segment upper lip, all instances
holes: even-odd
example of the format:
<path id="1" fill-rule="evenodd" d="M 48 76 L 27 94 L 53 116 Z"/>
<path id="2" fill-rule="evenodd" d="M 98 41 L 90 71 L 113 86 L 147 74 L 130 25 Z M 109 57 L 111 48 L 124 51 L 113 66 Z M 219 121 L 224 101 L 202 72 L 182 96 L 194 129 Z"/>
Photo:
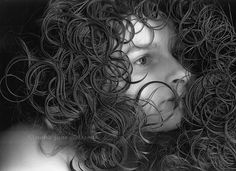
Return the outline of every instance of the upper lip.
<path id="1" fill-rule="evenodd" d="M 165 102 L 172 101 L 173 101 L 177 98 L 174 97 L 170 97 L 172 98 L 169 98 L 165 100 L 164 100 L 158 105 L 161 105 L 165 103 Z"/>
<path id="2" fill-rule="evenodd" d="M 179 98 L 183 99 L 184 98 L 186 93 L 185 92 L 184 90 L 181 95 L 177 97 L 173 96 L 160 102 L 158 106 L 159 107 L 169 101 L 173 101 L 173 102 L 177 100 Z"/>
<path id="3" fill-rule="evenodd" d="M 163 107 L 164 104 L 170 101 L 174 101 L 175 99 L 176 98 L 173 97 L 169 98 L 165 100 L 161 101 L 161 103 L 159 103 L 158 108 L 162 110 L 160 111 L 164 110 Z"/>

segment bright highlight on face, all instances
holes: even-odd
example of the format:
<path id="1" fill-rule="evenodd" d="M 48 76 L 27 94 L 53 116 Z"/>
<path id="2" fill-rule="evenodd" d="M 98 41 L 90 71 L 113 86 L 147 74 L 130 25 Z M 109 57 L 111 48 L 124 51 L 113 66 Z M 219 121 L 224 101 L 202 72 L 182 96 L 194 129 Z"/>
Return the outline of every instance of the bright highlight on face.
<path id="1" fill-rule="evenodd" d="M 143 109 L 147 116 L 147 125 L 146 130 L 156 132 L 163 131 L 168 131 L 177 128 L 183 115 L 183 107 L 182 103 L 176 104 L 174 100 L 175 96 L 174 92 L 170 88 L 175 89 L 179 97 L 185 92 L 185 86 L 190 76 L 189 74 L 176 59 L 172 56 L 172 49 L 175 42 L 175 33 L 170 23 L 162 26 L 155 30 L 149 28 L 142 23 L 138 21 L 133 16 L 132 22 L 134 25 L 135 35 L 130 43 L 123 45 L 122 49 L 128 56 L 133 68 L 131 79 L 133 82 L 141 80 L 140 82 L 130 85 L 130 86 L 126 93 L 129 96 L 135 98 L 140 93 L 139 103 L 143 106 Z M 163 24 L 163 21 L 156 22 L 149 20 L 147 23 L 151 26 L 157 26 Z M 127 36 L 129 36 L 127 31 Z"/>

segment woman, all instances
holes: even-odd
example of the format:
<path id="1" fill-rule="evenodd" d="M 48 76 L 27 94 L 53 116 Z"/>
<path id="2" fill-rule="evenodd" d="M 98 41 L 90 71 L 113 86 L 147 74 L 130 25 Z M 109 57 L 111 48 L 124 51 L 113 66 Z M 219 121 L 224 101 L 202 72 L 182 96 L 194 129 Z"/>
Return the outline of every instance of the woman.
<path id="1" fill-rule="evenodd" d="M 8 77 L 13 77 L 24 84 L 24 94 L 11 90 L 7 83 L 9 94 L 2 91 L 2 95 L 10 100 L 14 100 L 9 95 L 14 95 L 17 101 L 28 101 L 41 116 L 41 128 L 22 134 L 38 137 L 29 142 L 33 149 L 41 147 L 34 155 L 49 154 L 55 157 L 57 162 L 67 164 L 71 170 L 228 170 L 236 168 L 234 129 L 235 121 L 235 81 L 234 74 L 235 46 L 235 32 L 223 11 L 214 2 L 199 0 L 145 0 L 141 1 L 133 0 L 126 1 L 118 0 L 76 0 L 70 1 L 56 0 L 50 2 L 42 23 L 41 52 L 33 54 L 24 46 L 27 58 L 20 58 L 15 60 L 9 65 L 7 74 L 2 80 L 2 85 L 6 82 Z M 28 62 L 29 68 L 23 79 L 18 75 L 9 74 L 12 67 L 23 62 Z M 14 133 L 6 133 L 3 139 L 16 141 Z M 19 134 L 25 131 L 24 126 Z"/>

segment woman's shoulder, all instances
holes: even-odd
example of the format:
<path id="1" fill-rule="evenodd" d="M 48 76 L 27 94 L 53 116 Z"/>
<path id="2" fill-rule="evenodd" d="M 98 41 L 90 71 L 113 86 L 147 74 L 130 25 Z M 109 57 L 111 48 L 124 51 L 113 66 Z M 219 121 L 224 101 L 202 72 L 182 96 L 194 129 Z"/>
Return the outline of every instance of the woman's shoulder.
<path id="1" fill-rule="evenodd" d="M 5 171 L 29 171 L 69 171 L 69 167 L 68 163 L 72 158 L 73 154 L 73 150 L 69 149 L 63 149 L 59 151 L 53 155 L 47 155 L 44 153 L 42 151 L 39 144 L 40 140 L 47 138 L 49 140 L 45 148 L 49 150 L 55 146 L 54 141 L 50 141 L 50 137 L 46 137 L 45 133 L 42 129 L 29 126 L 25 125 L 18 125 L 2 133 L 0 137 L 0 151 L 1 149 L 0 158 L 0 170 Z"/>

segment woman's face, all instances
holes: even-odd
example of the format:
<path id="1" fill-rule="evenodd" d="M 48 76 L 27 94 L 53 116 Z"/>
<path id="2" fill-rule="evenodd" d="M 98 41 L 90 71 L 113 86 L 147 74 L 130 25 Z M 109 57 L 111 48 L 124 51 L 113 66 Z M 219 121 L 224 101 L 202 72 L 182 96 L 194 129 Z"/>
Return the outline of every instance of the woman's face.
<path id="1" fill-rule="evenodd" d="M 181 120 L 183 113 L 183 105 L 180 103 L 177 108 L 174 108 L 175 102 L 173 101 L 174 93 L 167 86 L 160 82 L 163 82 L 174 88 L 179 96 L 185 92 L 185 85 L 189 78 L 189 74 L 172 55 L 171 51 L 174 43 L 175 43 L 175 33 L 171 24 L 169 24 L 160 29 L 154 31 L 145 26 L 141 23 L 134 19 L 132 21 L 136 33 L 131 43 L 123 45 L 122 49 L 128 56 L 133 68 L 131 77 L 132 81 L 142 80 L 139 83 L 131 84 L 125 95 L 135 98 L 140 89 L 146 84 L 156 80 L 160 83 L 153 83 L 148 85 L 142 90 L 139 101 L 143 106 L 143 108 L 147 116 L 147 124 L 157 124 L 148 126 L 145 128 L 149 131 L 155 132 L 171 130 L 177 128 Z M 147 21 L 152 26 L 162 24 L 152 21 Z M 150 104 L 145 103 L 143 100 L 149 100 Z"/>

